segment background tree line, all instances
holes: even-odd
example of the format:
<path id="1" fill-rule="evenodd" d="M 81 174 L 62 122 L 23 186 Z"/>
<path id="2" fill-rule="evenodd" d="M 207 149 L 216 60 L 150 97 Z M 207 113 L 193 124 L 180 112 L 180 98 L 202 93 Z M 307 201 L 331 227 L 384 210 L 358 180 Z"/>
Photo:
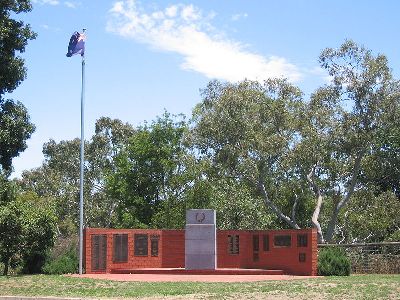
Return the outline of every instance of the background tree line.
<path id="1" fill-rule="evenodd" d="M 183 228 L 186 208 L 212 208 L 217 210 L 219 229 L 264 229 L 316 227 L 321 242 L 362 242 L 400 239 L 400 190 L 399 185 L 400 171 L 400 82 L 393 77 L 386 58 L 348 40 L 338 47 L 323 49 L 318 62 L 330 75 L 331 81 L 306 97 L 298 87 L 283 79 L 270 79 L 262 83 L 246 80 L 236 83 L 212 81 L 201 91 L 202 100 L 196 106 L 190 119 L 165 113 L 161 116 L 136 128 L 120 120 L 103 117 L 97 120 L 94 135 L 85 142 L 85 227 Z M 24 52 L 27 42 L 37 37 L 27 24 L 13 19 L 9 15 L 31 11 L 29 0 L 3 1 L 0 6 L 0 260 L 4 267 L 2 272 L 7 275 L 9 266 L 31 273 L 52 269 L 51 264 L 61 256 L 65 260 L 70 258 L 75 269 L 74 248 L 78 229 L 79 177 L 79 139 L 57 142 L 50 139 L 43 147 L 44 161 L 41 167 L 25 171 L 20 179 L 10 180 L 13 158 L 26 149 L 26 141 L 35 130 L 23 103 L 3 97 L 18 87 L 26 75 L 23 59 L 16 54 Z"/>
<path id="2" fill-rule="evenodd" d="M 86 144 L 87 153 L 85 191 L 86 227 L 183 228 L 186 208 L 215 208 L 218 212 L 219 228 L 290 228 L 317 227 L 321 242 L 344 242 L 379 241 L 399 238 L 400 218 L 395 214 L 399 206 L 399 82 L 393 78 L 385 56 L 371 51 L 351 41 L 345 41 L 339 48 L 323 50 L 318 60 L 332 78 L 331 82 L 319 88 L 309 97 L 305 97 L 301 90 L 284 79 L 271 79 L 262 83 L 245 80 L 237 83 L 212 81 L 201 91 L 202 101 L 194 108 L 192 118 L 187 120 L 182 116 L 173 116 L 166 112 L 155 120 L 135 128 L 118 120 L 101 118 L 97 121 L 95 134 Z M 78 221 L 76 208 L 79 200 L 79 140 L 56 142 L 51 140 L 44 145 L 45 162 L 40 168 L 24 172 L 18 183 L 22 190 L 53 199 L 58 210 L 60 232 L 69 224 L 73 233 Z"/>

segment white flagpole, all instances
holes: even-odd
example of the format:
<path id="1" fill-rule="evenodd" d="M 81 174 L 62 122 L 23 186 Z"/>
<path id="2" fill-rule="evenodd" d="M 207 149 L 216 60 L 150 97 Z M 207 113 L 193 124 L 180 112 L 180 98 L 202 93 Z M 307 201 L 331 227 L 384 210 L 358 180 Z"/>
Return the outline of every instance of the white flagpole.
<path id="1" fill-rule="evenodd" d="M 81 130 L 80 153 L 80 203 L 79 207 L 80 211 L 80 217 L 79 238 L 79 274 L 82 275 L 83 265 L 83 203 L 84 199 L 83 196 L 84 174 L 84 113 L 85 79 L 85 53 L 83 53 L 82 58 L 82 78 L 81 101 Z M 83 33 L 85 33 L 85 29 L 83 29 Z"/>

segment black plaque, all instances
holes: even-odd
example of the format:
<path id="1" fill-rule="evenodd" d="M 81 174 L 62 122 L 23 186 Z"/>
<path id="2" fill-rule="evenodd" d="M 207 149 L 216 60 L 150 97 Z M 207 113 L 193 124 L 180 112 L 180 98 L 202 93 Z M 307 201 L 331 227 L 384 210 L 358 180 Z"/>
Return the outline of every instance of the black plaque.
<path id="1" fill-rule="evenodd" d="M 269 235 L 263 235 L 263 251 L 269 251 Z"/>
<path id="2" fill-rule="evenodd" d="M 231 254 L 239 254 L 239 235 L 228 235 L 228 253 Z"/>
<path id="3" fill-rule="evenodd" d="M 107 237 L 104 233 L 99 235 L 92 235 L 91 238 L 91 248 L 92 252 L 91 259 L 91 267 L 92 271 L 105 271 L 106 269 L 107 247 Z"/>
<path id="4" fill-rule="evenodd" d="M 259 261 L 259 235 L 253 235 L 253 261 Z"/>
<path id="5" fill-rule="evenodd" d="M 152 257 L 156 257 L 158 256 L 159 248 L 159 242 L 160 236 L 158 235 L 152 235 L 150 236 L 151 246 L 151 255 Z"/>
<path id="6" fill-rule="evenodd" d="M 299 262 L 306 262 L 306 254 L 304 253 L 299 253 Z"/>
<path id="7" fill-rule="evenodd" d="M 134 234 L 134 255 L 137 256 L 148 256 L 148 235 L 146 234 Z"/>
<path id="8" fill-rule="evenodd" d="M 253 251 L 259 251 L 259 236 L 257 235 L 253 235 Z"/>
<path id="9" fill-rule="evenodd" d="M 118 263 L 127 262 L 128 260 L 128 234 L 114 234 L 113 237 L 113 262 Z"/>
<path id="10" fill-rule="evenodd" d="M 274 236 L 274 246 L 277 247 L 291 247 L 291 235 L 278 235 Z"/>
<path id="11" fill-rule="evenodd" d="M 308 243 L 307 234 L 298 234 L 297 237 L 297 246 L 300 247 L 307 247 Z"/>

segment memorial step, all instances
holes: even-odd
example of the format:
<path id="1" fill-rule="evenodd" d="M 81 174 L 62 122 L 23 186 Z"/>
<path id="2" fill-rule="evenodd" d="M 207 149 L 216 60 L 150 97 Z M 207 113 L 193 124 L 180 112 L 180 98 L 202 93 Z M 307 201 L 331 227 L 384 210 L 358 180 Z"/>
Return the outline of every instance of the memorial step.
<path id="1" fill-rule="evenodd" d="M 142 268 L 138 269 L 111 269 L 111 273 L 116 274 L 165 274 L 198 275 L 284 275 L 284 270 L 260 269 L 249 269 L 227 268 L 208 269 L 202 270 L 187 270 L 183 268 Z"/>

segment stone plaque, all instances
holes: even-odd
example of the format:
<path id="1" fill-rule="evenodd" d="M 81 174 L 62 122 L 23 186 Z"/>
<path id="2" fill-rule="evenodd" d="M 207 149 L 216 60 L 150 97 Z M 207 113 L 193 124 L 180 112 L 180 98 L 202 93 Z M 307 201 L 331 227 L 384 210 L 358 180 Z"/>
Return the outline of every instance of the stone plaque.
<path id="1" fill-rule="evenodd" d="M 207 209 L 190 209 L 192 210 L 187 210 L 186 215 L 186 224 L 216 224 L 216 214 L 215 210 Z"/>
<path id="2" fill-rule="evenodd" d="M 203 269 L 216 269 L 216 214 L 215 210 L 205 209 L 193 209 L 186 212 L 185 243 L 185 269 L 191 270 L 196 269 L 196 270 Z"/>
<path id="3" fill-rule="evenodd" d="M 134 234 L 134 255 L 137 256 L 147 256 L 148 254 L 148 235 L 146 234 Z"/>

